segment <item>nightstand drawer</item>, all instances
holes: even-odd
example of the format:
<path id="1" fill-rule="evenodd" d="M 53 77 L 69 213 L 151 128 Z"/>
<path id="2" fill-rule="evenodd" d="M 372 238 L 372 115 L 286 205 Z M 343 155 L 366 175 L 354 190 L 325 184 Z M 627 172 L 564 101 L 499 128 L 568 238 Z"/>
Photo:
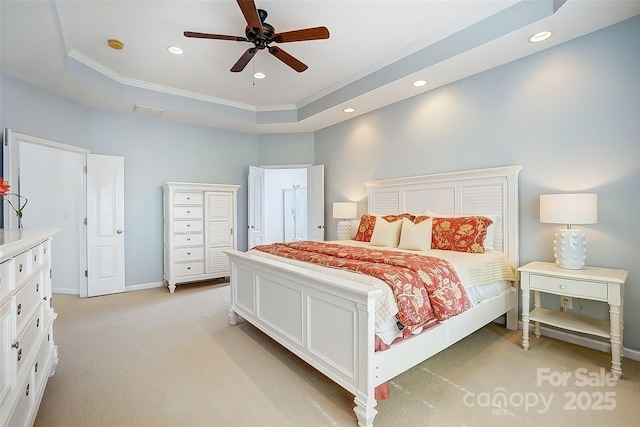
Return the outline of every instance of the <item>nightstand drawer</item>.
<path id="1" fill-rule="evenodd" d="M 530 289 L 570 296 L 601 300 L 606 301 L 608 296 L 608 288 L 606 282 L 596 282 L 545 276 L 539 275 L 531 274 L 530 279 Z"/>

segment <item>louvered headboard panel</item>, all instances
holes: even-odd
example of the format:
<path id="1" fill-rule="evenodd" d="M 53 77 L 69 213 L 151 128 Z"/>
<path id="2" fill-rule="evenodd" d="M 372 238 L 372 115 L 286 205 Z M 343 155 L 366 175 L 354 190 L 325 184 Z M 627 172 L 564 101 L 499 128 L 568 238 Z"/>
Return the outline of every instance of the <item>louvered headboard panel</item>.
<path id="1" fill-rule="evenodd" d="M 420 214 L 428 211 L 444 214 L 479 214 L 490 215 L 495 222 L 496 227 L 495 248 L 504 251 L 515 266 L 518 266 L 518 175 L 523 166 L 517 165 L 503 167 L 455 172 L 374 181 L 365 183 L 368 193 L 368 209 L 370 214 L 397 214 L 405 212 Z"/>

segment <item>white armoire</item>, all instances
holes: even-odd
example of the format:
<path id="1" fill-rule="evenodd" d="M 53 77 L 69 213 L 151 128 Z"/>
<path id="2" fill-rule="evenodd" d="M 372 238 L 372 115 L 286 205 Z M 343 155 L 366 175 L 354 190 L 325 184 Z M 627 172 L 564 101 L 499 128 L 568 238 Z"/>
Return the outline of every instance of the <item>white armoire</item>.
<path id="1" fill-rule="evenodd" d="M 177 284 L 227 277 L 230 273 L 229 262 L 224 250 L 237 248 L 237 193 L 239 185 L 196 183 L 168 182 L 163 185 L 164 225 L 164 280 L 172 294 Z"/>

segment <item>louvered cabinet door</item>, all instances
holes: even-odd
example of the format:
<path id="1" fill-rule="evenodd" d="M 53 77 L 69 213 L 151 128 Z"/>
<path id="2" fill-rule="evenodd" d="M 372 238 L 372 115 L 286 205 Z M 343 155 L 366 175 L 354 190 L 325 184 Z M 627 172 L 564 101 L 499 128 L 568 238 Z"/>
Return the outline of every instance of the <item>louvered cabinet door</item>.
<path id="1" fill-rule="evenodd" d="M 234 194 L 229 192 L 205 192 L 205 206 L 206 216 L 205 233 L 206 247 L 205 266 L 207 274 L 211 274 L 215 277 L 224 277 L 229 276 L 230 272 L 229 263 L 227 256 L 223 251 L 229 249 L 235 249 L 235 232 L 234 228 L 235 218 L 235 205 Z"/>

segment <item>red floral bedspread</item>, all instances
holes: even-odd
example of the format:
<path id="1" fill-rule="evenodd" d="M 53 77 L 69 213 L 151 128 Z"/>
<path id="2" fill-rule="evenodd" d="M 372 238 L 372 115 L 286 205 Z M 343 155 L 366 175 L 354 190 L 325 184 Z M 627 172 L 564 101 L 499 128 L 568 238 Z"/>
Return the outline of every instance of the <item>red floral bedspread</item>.
<path id="1" fill-rule="evenodd" d="M 376 277 L 388 283 L 395 296 L 398 306 L 397 320 L 404 326 L 403 334 L 406 335 L 436 317 L 440 322 L 471 308 L 471 302 L 454 269 L 449 262 L 440 258 L 410 253 L 350 246 L 322 242 L 302 241 L 304 242 L 280 243 L 256 246 L 254 249 L 284 257 L 357 272 Z"/>

